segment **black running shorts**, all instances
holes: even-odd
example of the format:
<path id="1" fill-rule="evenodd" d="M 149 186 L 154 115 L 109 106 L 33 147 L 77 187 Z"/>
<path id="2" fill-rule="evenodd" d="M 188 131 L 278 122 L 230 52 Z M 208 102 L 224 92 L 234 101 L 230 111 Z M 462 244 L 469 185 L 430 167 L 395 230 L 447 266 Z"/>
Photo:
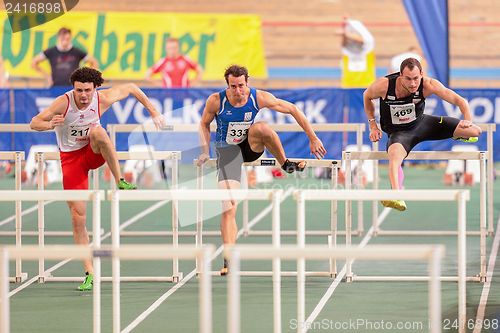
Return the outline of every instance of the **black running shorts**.
<path id="1" fill-rule="evenodd" d="M 460 121 L 460 119 L 444 116 L 433 116 L 424 114 L 421 119 L 415 126 L 410 129 L 403 130 L 390 133 L 386 149 L 388 150 L 389 146 L 395 143 L 400 143 L 404 148 L 408 154 L 417 144 L 424 141 L 437 140 L 441 140 L 451 138 Z"/>
<path id="2" fill-rule="evenodd" d="M 259 158 L 264 152 L 254 152 L 251 148 L 248 142 L 248 138 L 244 140 L 244 141 L 237 145 L 230 145 L 216 148 L 217 158 L 217 163 L 218 181 L 229 180 L 241 181 L 241 166 L 243 162 L 252 162 Z"/>

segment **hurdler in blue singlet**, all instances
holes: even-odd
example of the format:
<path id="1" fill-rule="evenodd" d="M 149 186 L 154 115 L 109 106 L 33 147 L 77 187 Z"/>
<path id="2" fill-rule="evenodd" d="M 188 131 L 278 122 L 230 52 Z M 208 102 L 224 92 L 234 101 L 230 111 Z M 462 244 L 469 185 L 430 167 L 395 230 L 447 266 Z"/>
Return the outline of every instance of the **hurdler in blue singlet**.
<path id="1" fill-rule="evenodd" d="M 216 116 L 217 129 L 216 132 L 216 147 L 226 147 L 230 145 L 237 145 L 243 142 L 247 137 L 249 128 L 254 122 L 254 120 L 259 110 L 257 102 L 256 89 L 250 87 L 250 94 L 246 104 L 240 107 L 236 107 L 231 105 L 226 94 L 226 90 L 219 92 L 220 102 L 220 109 Z"/>

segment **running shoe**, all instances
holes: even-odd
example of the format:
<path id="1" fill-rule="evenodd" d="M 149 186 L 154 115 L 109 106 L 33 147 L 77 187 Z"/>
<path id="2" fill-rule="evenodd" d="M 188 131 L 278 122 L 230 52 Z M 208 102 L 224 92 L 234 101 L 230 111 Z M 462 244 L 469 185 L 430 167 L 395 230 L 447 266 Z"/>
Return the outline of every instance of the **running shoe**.
<path id="1" fill-rule="evenodd" d="M 93 287 L 93 274 L 87 273 L 86 274 L 85 279 L 81 285 L 76 288 L 80 291 L 91 291 Z"/>
<path id="2" fill-rule="evenodd" d="M 469 143 L 474 143 L 478 141 L 478 137 L 463 138 L 461 137 L 454 137 L 451 139 L 458 141 Z"/>
<path id="3" fill-rule="evenodd" d="M 124 190 L 133 190 L 137 189 L 137 186 L 131 183 L 128 183 L 124 178 L 120 178 L 120 180 L 117 186 L 119 189 Z"/>
<path id="4" fill-rule="evenodd" d="M 228 274 L 228 261 L 229 260 L 225 259 L 224 260 L 223 268 L 220 271 L 220 275 L 223 276 L 224 276 Z"/>
<path id="5" fill-rule="evenodd" d="M 384 207 L 387 207 L 395 209 L 401 211 L 405 211 L 407 208 L 406 203 L 402 200 L 382 200 L 381 203 Z"/>

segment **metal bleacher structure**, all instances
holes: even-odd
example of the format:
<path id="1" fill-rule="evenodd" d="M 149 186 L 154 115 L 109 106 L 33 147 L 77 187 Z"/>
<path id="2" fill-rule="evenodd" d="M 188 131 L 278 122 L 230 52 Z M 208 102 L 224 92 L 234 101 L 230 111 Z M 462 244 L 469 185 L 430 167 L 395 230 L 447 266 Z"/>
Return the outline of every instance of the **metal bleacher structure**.
<path id="1" fill-rule="evenodd" d="M 410 46 L 419 46 L 402 1 L 398 0 L 360 1 L 318 0 L 303 1 L 297 0 L 276 0 L 260 3 L 256 6 L 249 6 L 244 2 L 224 2 L 216 0 L 199 1 L 191 0 L 172 2 L 153 0 L 139 2 L 132 0 L 123 0 L 117 3 L 107 1 L 89 0 L 80 2 L 74 10 L 82 11 L 175 12 L 254 14 L 259 15 L 262 20 L 263 42 L 269 74 L 268 80 L 253 80 L 252 84 L 261 88 L 287 88 L 315 86 L 339 86 L 339 76 L 328 77 L 340 65 L 340 37 L 335 34 L 340 29 L 343 15 L 349 15 L 364 22 L 375 37 L 375 52 L 379 76 L 385 74 L 384 70 L 388 65 L 392 56 L 406 50 Z M 499 38 L 499 24 L 500 2 L 489 1 L 487 6 L 480 0 L 458 0 L 449 2 L 450 48 L 451 87 L 495 87 L 499 84 L 500 61 L 498 57 L 495 40 Z M 36 86 L 44 84 L 39 79 L 16 81 L 14 77 L 13 86 L 22 85 Z M 215 86 L 224 85 L 223 80 L 202 82 L 203 86 Z M 144 86 L 147 82 L 136 82 Z M 478 64 L 487 67 L 481 69 Z"/>

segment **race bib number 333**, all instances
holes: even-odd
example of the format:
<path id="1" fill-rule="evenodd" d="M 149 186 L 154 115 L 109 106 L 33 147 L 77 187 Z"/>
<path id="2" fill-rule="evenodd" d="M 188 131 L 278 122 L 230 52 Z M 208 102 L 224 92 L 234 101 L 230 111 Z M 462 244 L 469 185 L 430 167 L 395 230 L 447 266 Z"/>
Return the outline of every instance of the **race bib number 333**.
<path id="1" fill-rule="evenodd" d="M 390 105 L 390 110 L 391 114 L 392 124 L 407 124 L 412 122 L 416 120 L 415 106 L 412 102 L 408 104 L 400 105 Z"/>
<path id="2" fill-rule="evenodd" d="M 227 143 L 232 145 L 236 145 L 244 141 L 247 137 L 249 128 L 252 124 L 252 122 L 229 122 L 228 127 L 226 138 Z"/>

